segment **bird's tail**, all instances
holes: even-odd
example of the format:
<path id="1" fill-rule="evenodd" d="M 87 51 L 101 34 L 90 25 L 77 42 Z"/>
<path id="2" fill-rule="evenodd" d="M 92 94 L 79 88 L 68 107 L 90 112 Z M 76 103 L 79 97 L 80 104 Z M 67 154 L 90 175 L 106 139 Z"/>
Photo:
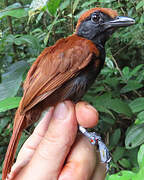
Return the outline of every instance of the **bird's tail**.
<path id="1" fill-rule="evenodd" d="M 4 162 L 2 176 L 2 180 L 5 180 L 7 176 L 7 175 L 10 171 L 12 166 L 13 165 L 16 152 L 17 146 L 21 136 L 22 132 L 22 125 L 23 127 L 22 123 L 25 121 L 23 121 L 25 117 L 24 115 L 20 115 L 19 110 L 19 108 L 16 113 L 15 120 L 12 137 L 11 137 L 6 154 Z"/>

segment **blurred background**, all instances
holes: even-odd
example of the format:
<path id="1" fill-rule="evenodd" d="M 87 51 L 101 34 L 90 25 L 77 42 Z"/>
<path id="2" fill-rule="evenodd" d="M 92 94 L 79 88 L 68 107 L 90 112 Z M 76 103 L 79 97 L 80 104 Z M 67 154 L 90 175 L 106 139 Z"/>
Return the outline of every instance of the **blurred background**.
<path id="1" fill-rule="evenodd" d="M 119 29 L 106 44 L 106 51 L 107 53 L 105 65 L 103 69 L 92 87 L 87 93 L 83 99 L 93 105 L 100 112 L 100 118 L 98 126 L 94 130 L 99 133 L 109 148 L 112 158 L 110 165 L 110 170 L 107 176 L 106 180 L 114 180 L 118 179 L 123 180 L 142 180 L 144 175 L 144 87 L 144 0 L 90 0 L 50 0 L 2 0 L 0 3 L 0 176 L 1 178 L 2 166 L 4 157 L 12 132 L 12 128 L 15 111 L 19 104 L 22 94 L 22 87 L 27 73 L 31 65 L 40 53 L 45 47 L 53 45 L 58 39 L 71 35 L 75 30 L 76 23 L 80 15 L 85 11 L 94 7 L 102 7 L 111 8 L 117 10 L 119 15 L 133 17 L 137 24 L 123 29 Z M 23 134 L 18 149 L 33 131 L 34 126 L 30 126 Z"/>

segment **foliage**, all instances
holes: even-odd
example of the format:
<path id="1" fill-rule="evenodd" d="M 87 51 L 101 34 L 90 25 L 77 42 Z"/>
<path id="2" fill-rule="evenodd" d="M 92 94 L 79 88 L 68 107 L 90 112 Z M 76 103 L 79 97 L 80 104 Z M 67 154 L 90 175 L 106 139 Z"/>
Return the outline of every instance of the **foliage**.
<path id="1" fill-rule="evenodd" d="M 113 175 L 107 176 L 106 180 L 113 180 L 117 179 L 122 180 L 141 180 L 143 179 L 144 171 L 144 144 L 142 145 L 141 146 L 139 150 L 137 159 L 138 159 L 139 170 L 140 171 L 136 172 L 125 170 L 121 171 L 118 173 Z M 126 159 L 122 161 L 121 160 L 121 164 L 123 162 L 124 165 L 129 164 L 127 160 Z"/>
<path id="2" fill-rule="evenodd" d="M 143 61 L 144 53 L 143 49 L 144 45 L 144 37 L 143 30 L 144 16 L 143 12 L 144 8 L 144 0 L 130 1 L 116 0 L 92 0 L 88 1 L 77 0 L 73 1 L 67 0 L 49 0 L 49 2 L 34 0 L 31 5 L 31 0 L 22 0 L 13 4 L 8 3 L 4 0 L 4 2 L 0 2 L 0 62 L 0 135 L 0 150 L 1 158 L 0 163 L 2 164 L 4 156 L 12 130 L 12 124 L 14 113 L 22 95 L 22 85 L 29 67 L 44 48 L 55 43 L 57 39 L 68 36 L 73 33 L 76 22 L 81 13 L 93 7 L 100 6 L 116 9 L 122 15 L 127 15 L 136 19 L 136 25 L 117 31 L 108 42 L 106 46 L 107 52 L 105 67 L 101 72 L 95 83 L 85 96 L 84 99 L 94 105 L 100 113 L 100 118 L 99 123 L 95 130 L 100 133 L 110 149 L 112 160 L 110 167 L 110 174 L 115 174 L 106 176 L 108 180 L 116 179 L 129 179 L 140 180 L 144 174 L 143 164 L 144 152 L 143 140 L 144 134 L 144 94 L 143 90 L 144 76 L 144 68 Z M 22 143 L 32 131 L 30 127 L 24 134 L 21 143 Z M 40 2 L 46 2 L 44 5 Z M 2 167 L 1 165 L 0 172 Z"/>

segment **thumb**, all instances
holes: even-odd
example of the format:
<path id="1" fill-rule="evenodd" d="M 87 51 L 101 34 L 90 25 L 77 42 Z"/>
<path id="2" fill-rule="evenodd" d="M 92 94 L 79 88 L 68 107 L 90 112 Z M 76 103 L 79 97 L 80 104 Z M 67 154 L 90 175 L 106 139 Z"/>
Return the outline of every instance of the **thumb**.
<path id="1" fill-rule="evenodd" d="M 52 117 L 47 131 L 41 142 L 38 147 L 29 164 L 22 170 L 18 176 L 22 179 L 31 179 L 33 176 L 36 180 L 47 179 L 57 179 L 66 159 L 67 156 L 75 139 L 77 132 L 77 122 L 75 114 L 74 106 L 70 101 L 66 101 L 62 103 L 61 103 L 56 106 Z"/>

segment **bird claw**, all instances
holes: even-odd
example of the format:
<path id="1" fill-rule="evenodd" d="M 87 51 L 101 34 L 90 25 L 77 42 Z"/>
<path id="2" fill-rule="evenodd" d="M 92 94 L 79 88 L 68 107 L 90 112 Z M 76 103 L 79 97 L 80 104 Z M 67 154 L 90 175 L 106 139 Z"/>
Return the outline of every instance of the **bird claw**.
<path id="1" fill-rule="evenodd" d="M 83 134 L 90 139 L 90 143 L 93 145 L 98 145 L 100 153 L 100 155 L 102 163 L 106 163 L 107 165 L 106 167 L 108 172 L 109 168 L 109 163 L 111 160 L 110 154 L 108 149 L 101 139 L 102 138 L 98 135 L 97 134 L 96 132 L 89 132 L 84 128 L 81 126 L 79 126 L 79 129 L 82 133 Z"/>

